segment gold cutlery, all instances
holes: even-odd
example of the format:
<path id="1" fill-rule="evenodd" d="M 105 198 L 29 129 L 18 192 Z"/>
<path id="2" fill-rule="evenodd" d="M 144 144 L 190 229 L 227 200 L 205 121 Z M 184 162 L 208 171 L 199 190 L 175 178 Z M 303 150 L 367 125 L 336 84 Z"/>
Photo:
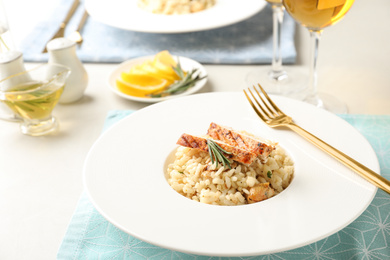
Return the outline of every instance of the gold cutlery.
<path id="1" fill-rule="evenodd" d="M 74 0 L 72 5 L 67 14 L 65 18 L 60 25 L 60 27 L 58 30 L 48 42 L 56 38 L 63 37 L 64 37 L 65 27 L 66 29 L 67 23 L 68 23 L 75 12 L 80 2 L 79 0 Z M 47 51 L 46 44 L 45 47 L 42 53 L 46 53 Z"/>
<path id="2" fill-rule="evenodd" d="M 68 39 L 69 39 L 75 42 L 76 42 L 80 47 L 83 41 L 83 38 L 80 32 L 81 32 L 82 29 L 88 17 L 88 12 L 85 10 L 82 17 L 76 30 L 69 35 Z"/>
<path id="3" fill-rule="evenodd" d="M 260 85 L 258 84 L 260 91 L 254 86 L 252 91 L 249 87 L 247 92 L 244 90 L 246 97 L 257 114 L 269 127 L 286 127 L 294 131 L 309 141 L 313 144 L 339 161 L 379 188 L 390 194 L 390 181 L 381 176 L 355 160 L 305 130 L 293 122 L 292 118 L 288 116 L 279 109 Z"/>

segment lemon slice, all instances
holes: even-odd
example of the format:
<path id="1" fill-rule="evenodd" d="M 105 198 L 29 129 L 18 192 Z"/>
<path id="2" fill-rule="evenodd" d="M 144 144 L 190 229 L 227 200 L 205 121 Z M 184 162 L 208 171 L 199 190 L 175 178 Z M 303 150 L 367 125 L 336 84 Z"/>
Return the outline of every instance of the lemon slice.
<path id="1" fill-rule="evenodd" d="M 116 80 L 116 84 L 119 90 L 124 93 L 132 96 L 141 97 L 145 97 L 149 94 L 159 92 L 165 89 L 169 84 L 166 79 L 158 78 L 145 74 L 132 74 L 122 73 L 121 77 Z"/>
<path id="2" fill-rule="evenodd" d="M 154 61 L 158 61 L 159 63 L 164 64 L 164 65 L 169 67 L 170 69 L 173 65 L 174 68 L 177 64 L 177 63 L 167 50 L 165 50 L 156 54 L 155 57 Z"/>
<path id="3" fill-rule="evenodd" d="M 157 60 L 154 60 L 152 64 L 153 67 L 157 70 L 159 74 L 164 75 L 162 76 L 175 80 L 181 79 L 180 78 L 177 74 L 173 69 L 173 68 L 166 65 Z"/>
<path id="4" fill-rule="evenodd" d="M 117 86 L 120 91 L 126 94 L 139 97 L 144 97 L 150 94 L 160 92 L 180 78 L 173 68 L 177 63 L 175 60 L 167 50 L 156 53 L 154 58 L 145 61 L 130 68 L 130 70 L 126 72 L 122 72 L 116 83 Z"/>
<path id="5" fill-rule="evenodd" d="M 153 66 L 159 71 L 174 78 L 176 80 L 180 79 L 180 78 L 174 70 L 173 67 L 177 67 L 177 63 L 173 58 L 168 51 L 162 51 L 155 55 L 155 57 L 152 63 Z"/>
<path id="6" fill-rule="evenodd" d="M 172 83 L 179 78 L 173 69 L 172 68 L 170 72 L 168 67 L 168 69 L 161 69 L 160 67 L 156 67 L 155 63 L 151 61 L 147 61 L 134 68 L 134 71 L 130 70 L 130 73 L 135 73 L 137 69 L 143 71 L 152 76 L 159 77 L 166 79 Z"/>

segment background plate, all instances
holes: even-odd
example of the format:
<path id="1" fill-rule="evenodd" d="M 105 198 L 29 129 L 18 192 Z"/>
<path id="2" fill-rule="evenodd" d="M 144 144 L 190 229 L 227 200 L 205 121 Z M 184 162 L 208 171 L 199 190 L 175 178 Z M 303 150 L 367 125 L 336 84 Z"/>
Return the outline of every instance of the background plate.
<path id="1" fill-rule="evenodd" d="M 295 248 L 320 240 L 338 231 L 353 221 L 365 210 L 372 200 L 378 189 L 291 131 L 272 129 L 268 127 L 258 119 L 242 92 L 214 93 L 192 95 L 155 104 L 133 113 L 110 128 L 95 142 L 86 159 L 84 170 L 84 184 L 91 201 L 99 212 L 109 221 L 122 230 L 137 238 L 155 245 L 187 253 L 218 256 L 242 256 L 257 255 L 278 252 Z M 181 196 L 168 185 L 164 177 L 167 156 L 176 148 L 176 142 L 182 133 L 205 134 L 211 121 L 240 130 L 245 130 L 259 136 L 279 142 L 295 160 L 295 176 L 289 187 L 280 194 L 268 200 L 250 205 L 236 206 L 216 206 L 199 203 Z M 365 138 L 355 129 L 344 120 L 324 110 L 318 109 L 309 104 L 278 96 L 271 96 L 279 107 L 294 118 L 295 122 L 322 139 L 379 173 L 379 165 L 375 153 Z"/>
<path id="2" fill-rule="evenodd" d="M 137 6 L 137 0 L 86 0 L 86 9 L 93 18 L 105 24 L 122 29 L 135 31 L 157 33 L 177 33 L 197 31 L 212 29 L 221 27 L 236 23 L 246 19 L 261 11 L 265 7 L 266 2 L 262 0 L 247 0 L 243 1 L 231 0 L 217 0 L 216 5 L 209 9 L 197 13 L 178 15 L 164 15 L 154 14 L 144 11 Z"/>
<path id="3" fill-rule="evenodd" d="M 155 56 L 146 56 L 133 59 L 124 62 L 118 65 L 109 75 L 107 84 L 111 90 L 116 94 L 122 97 L 130 100 L 148 103 L 153 103 L 158 102 L 191 94 L 196 92 L 203 88 L 207 81 L 207 77 L 197 82 L 194 86 L 190 88 L 186 91 L 182 93 L 159 98 L 151 98 L 137 97 L 129 95 L 119 91 L 116 85 L 116 79 L 120 78 L 120 73 L 129 71 L 133 66 L 141 63 L 147 60 L 152 60 Z M 179 56 L 179 57 L 175 56 L 174 59 L 177 61 L 179 58 L 181 67 L 185 71 L 189 71 L 193 69 L 198 69 L 196 75 L 198 74 L 203 77 L 208 75 L 204 67 L 198 62 L 188 58 Z"/>

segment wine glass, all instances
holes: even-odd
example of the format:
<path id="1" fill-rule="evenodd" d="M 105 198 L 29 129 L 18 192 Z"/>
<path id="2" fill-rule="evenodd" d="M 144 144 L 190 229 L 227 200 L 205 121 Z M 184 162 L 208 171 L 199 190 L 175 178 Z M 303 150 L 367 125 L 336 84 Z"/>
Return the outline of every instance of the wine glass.
<path id="1" fill-rule="evenodd" d="M 305 99 L 305 101 L 319 107 L 334 113 L 347 113 L 348 110 L 345 104 L 333 96 L 322 93 L 318 93 L 317 88 L 318 78 L 317 71 L 318 49 L 321 35 L 324 28 L 334 24 L 344 17 L 351 7 L 354 1 L 355 0 L 283 0 L 284 6 L 289 14 L 298 22 L 309 30 L 312 45 L 311 49 L 311 60 L 309 84 L 308 89 L 309 93 Z"/>
<path id="2" fill-rule="evenodd" d="M 273 55 L 271 67 L 267 66 L 249 73 L 246 77 L 246 82 L 249 87 L 260 83 L 267 92 L 271 94 L 276 94 L 288 96 L 294 96 L 298 97 L 297 93 L 301 93 L 306 87 L 306 77 L 301 71 L 297 70 L 292 71 L 291 69 L 287 69 L 282 66 L 281 43 L 281 29 L 284 17 L 284 8 L 281 0 L 265 0 L 271 5 L 273 14 Z"/>

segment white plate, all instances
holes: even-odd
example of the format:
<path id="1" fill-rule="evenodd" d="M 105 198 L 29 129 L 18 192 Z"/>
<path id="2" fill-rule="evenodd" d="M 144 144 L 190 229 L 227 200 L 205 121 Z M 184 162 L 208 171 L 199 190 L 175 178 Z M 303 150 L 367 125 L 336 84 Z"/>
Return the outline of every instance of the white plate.
<path id="1" fill-rule="evenodd" d="M 266 2 L 262 0 L 247 0 L 243 1 L 231 0 L 217 0 L 216 5 L 209 9 L 197 13 L 178 15 L 163 15 L 150 13 L 138 8 L 136 0 L 86 0 L 86 8 L 89 14 L 95 19 L 105 24 L 122 29 L 135 31 L 155 33 L 177 33 L 197 31 L 212 29 L 236 23 L 246 19 L 257 13 L 265 7 Z"/>
<path id="2" fill-rule="evenodd" d="M 182 93 L 159 98 L 149 98 L 137 97 L 126 94 L 118 90 L 116 83 L 116 79 L 120 78 L 120 73 L 129 71 L 133 66 L 141 63 L 147 60 L 153 59 L 154 56 L 145 56 L 126 61 L 118 65 L 109 75 L 107 84 L 112 91 L 116 94 L 124 98 L 131 100 L 148 103 L 153 103 L 192 94 L 200 90 L 205 85 L 207 81 L 207 77 L 197 82 L 193 87 Z M 182 70 L 189 71 L 193 69 L 198 69 L 197 73 L 202 77 L 207 75 L 205 68 L 198 62 L 188 58 L 180 56 L 177 59 L 176 55 L 174 58 L 176 61 L 179 59 Z"/>
<path id="3" fill-rule="evenodd" d="M 153 105 L 133 113 L 110 128 L 94 144 L 87 157 L 84 170 L 84 184 L 92 203 L 105 218 L 119 228 L 137 238 L 158 246 L 188 253 L 217 256 L 243 256 L 273 253 L 300 247 L 324 238 L 338 231 L 353 221 L 365 210 L 372 200 L 377 189 L 371 184 L 291 131 L 271 129 L 259 120 L 241 92 L 199 94 L 171 100 Z M 289 187 L 280 194 L 268 200 L 258 203 L 240 206 L 216 206 L 199 203 L 180 195 L 167 184 L 163 173 L 166 166 L 166 158 L 176 147 L 176 142 L 182 133 L 204 134 L 211 121 L 261 136 L 279 142 L 295 160 L 295 176 Z M 374 151 L 366 139 L 354 128 L 344 120 L 328 112 L 298 101 L 278 96 L 271 96 L 279 107 L 293 117 L 296 123 L 375 171 L 379 173 L 379 164 Z"/>

